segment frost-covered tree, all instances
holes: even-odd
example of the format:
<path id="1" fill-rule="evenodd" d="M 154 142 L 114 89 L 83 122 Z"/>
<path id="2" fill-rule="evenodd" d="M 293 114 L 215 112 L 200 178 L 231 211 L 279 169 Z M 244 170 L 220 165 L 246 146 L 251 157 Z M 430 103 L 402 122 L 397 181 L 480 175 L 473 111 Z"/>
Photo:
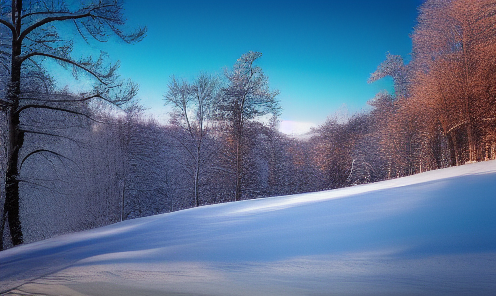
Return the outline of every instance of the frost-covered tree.
<path id="1" fill-rule="evenodd" d="M 336 118 L 329 118 L 326 123 L 316 130 L 317 134 L 314 139 L 316 155 L 316 165 L 322 172 L 324 176 L 325 189 L 339 188 L 351 185 L 369 182 L 372 177 L 371 166 L 368 162 L 368 158 L 364 155 L 364 147 L 357 148 L 364 144 L 364 139 L 367 135 L 369 123 L 368 116 L 359 114 L 352 117 L 343 123 L 339 122 Z"/>
<path id="2" fill-rule="evenodd" d="M 174 186 L 172 172 L 179 177 L 184 177 L 179 171 L 171 169 L 170 165 L 172 156 L 170 154 L 176 152 L 170 150 L 171 133 L 157 123 L 146 119 L 141 113 L 128 113 L 127 118 L 119 120 L 122 134 L 121 137 L 125 139 L 124 150 L 124 171 L 122 199 L 122 220 L 153 215 L 170 211 L 172 207 L 173 188 Z"/>
<path id="3" fill-rule="evenodd" d="M 373 107 L 370 113 L 372 128 L 369 133 L 369 142 L 379 146 L 376 151 L 374 158 L 378 163 L 378 165 L 374 166 L 377 173 L 383 172 L 381 179 L 388 179 L 395 175 L 395 157 L 391 143 L 391 139 L 394 139 L 394 133 L 390 131 L 390 127 L 393 123 L 393 118 L 397 108 L 397 104 L 395 104 L 395 97 L 386 92 L 379 92 L 373 99 L 368 101 L 368 104 Z"/>
<path id="4" fill-rule="evenodd" d="M 414 112 L 419 111 L 422 106 L 413 106 L 414 104 L 410 97 L 410 86 L 411 64 L 405 64 L 402 56 L 387 53 L 386 58 L 370 76 L 368 82 L 371 83 L 386 77 L 390 77 L 393 79 L 394 93 L 390 94 L 386 91 L 377 94 L 375 98 L 368 103 L 377 109 L 372 113 L 376 116 L 375 123 L 378 129 L 374 132 L 381 144 L 383 154 L 388 164 L 386 169 L 388 178 L 392 176 L 401 176 L 411 174 L 414 170 L 415 164 L 414 155 L 414 151 L 418 150 L 417 143 L 418 134 L 423 132 L 418 130 L 418 126 L 416 120 L 410 120 L 421 115 Z"/>
<path id="5" fill-rule="evenodd" d="M 411 63 L 404 65 L 401 57 L 388 54 L 385 60 L 370 77 L 369 83 L 387 76 L 393 77 L 395 91 L 394 95 L 382 93 L 372 102 L 383 154 L 388 163 L 387 168 L 388 176 L 400 176 L 467 162 L 494 158 L 496 122 L 495 117 L 496 89 L 494 82 L 496 78 L 496 66 L 494 52 L 496 48 L 496 3 L 492 0 L 428 0 L 421 6 L 417 24 L 412 35 L 413 50 Z"/>
<path id="6" fill-rule="evenodd" d="M 173 76 L 168 86 L 169 90 L 165 96 L 165 102 L 173 107 L 172 118 L 171 123 L 176 126 L 184 130 L 186 137 L 178 137 L 177 140 L 186 151 L 191 161 L 185 163 L 193 180 L 194 199 L 196 207 L 200 205 L 200 184 L 201 178 L 205 170 L 205 166 L 208 159 L 208 154 L 205 150 L 206 139 L 211 129 L 212 120 L 210 120 L 213 112 L 214 102 L 217 97 L 219 88 L 219 83 L 217 79 L 210 75 L 203 73 L 198 76 L 192 84 L 185 81 L 180 82 Z"/>
<path id="7" fill-rule="evenodd" d="M 273 117 L 268 126 L 263 126 L 259 136 L 260 141 L 256 145 L 257 150 L 261 150 L 261 155 L 265 162 L 264 178 L 263 189 L 265 196 L 285 195 L 293 193 L 293 186 L 296 180 L 292 179 L 295 177 L 295 166 L 292 161 L 290 153 L 290 148 L 295 141 L 278 131 L 279 121 L 276 117 Z"/>
<path id="8" fill-rule="evenodd" d="M 435 111 L 436 117 L 449 140 L 452 157 L 452 164 L 460 164 L 466 161 L 475 161 L 483 158 L 484 135 L 489 136 L 494 133 L 494 119 L 496 115 L 494 107 L 496 94 L 494 84 L 495 74 L 496 24 L 496 3 L 492 0 L 428 0 L 421 7 L 417 25 L 412 35 L 414 74 L 412 78 L 412 95 L 416 96 L 421 104 L 427 105 Z"/>
<path id="9" fill-rule="evenodd" d="M 83 105 L 71 107 L 85 114 L 91 114 L 92 119 L 83 119 L 70 113 L 47 109 L 39 110 L 26 110 L 23 114 L 23 123 L 28 124 L 32 132 L 26 133 L 23 148 L 20 152 L 19 178 L 20 182 L 20 215 L 23 226 L 23 240 L 27 243 L 65 233 L 83 230 L 110 224 L 119 221 L 120 195 L 120 184 L 122 177 L 122 165 L 121 161 L 123 154 L 118 135 L 118 125 L 112 123 L 112 115 L 100 109 Z M 7 230 L 5 236 L 5 247 L 11 246 Z M 70 100 L 72 95 L 64 94 Z M 52 152 L 38 153 L 42 150 Z"/>
<path id="10" fill-rule="evenodd" d="M 386 60 L 381 63 L 378 67 L 375 72 L 370 75 L 368 82 L 371 83 L 386 77 L 390 77 L 393 79 L 394 89 L 394 98 L 403 98 L 408 96 L 409 76 L 409 66 L 404 64 L 403 58 L 398 55 L 393 55 L 387 52 Z"/>
<path id="11" fill-rule="evenodd" d="M 20 152 L 23 146 L 25 135 L 32 132 L 23 122 L 23 113 L 33 110 L 52 110 L 84 117 L 90 116 L 73 108 L 74 104 L 100 99 L 111 104 L 121 105 L 132 99 L 136 92 L 136 86 L 130 82 L 122 82 L 116 74 L 118 64 L 107 64 L 105 54 L 95 57 L 74 58 L 71 54 L 73 49 L 74 34 L 68 32 L 76 32 L 86 42 L 96 41 L 101 42 L 107 41 L 113 35 L 128 43 L 138 42 L 145 34 L 145 28 L 128 34 L 122 30 L 124 23 L 122 0 L 93 0 L 72 2 L 60 0 L 13 0 L 0 2 L 0 24 L 6 34 L 2 36 L 1 62 L 8 73 L 7 92 L 0 102 L 7 114 L 9 135 L 8 140 L 8 166 L 6 171 L 5 184 L 6 199 L 2 218 L 7 217 L 13 244 L 18 245 L 24 241 L 19 216 L 19 165 L 26 159 L 20 159 Z M 49 86 L 44 87 L 43 65 L 47 61 L 54 61 L 67 68 L 71 68 L 74 75 L 82 75 L 95 81 L 93 90 L 69 99 L 53 95 Z M 39 78 L 41 87 L 33 88 L 33 83 L 26 83 L 26 78 L 31 80 Z M 53 154 L 57 152 L 41 149 L 35 153 L 28 154 L 29 157 L 35 154 Z"/>
<path id="12" fill-rule="evenodd" d="M 246 153 L 245 148 L 245 130 L 247 122 L 268 114 L 278 115 L 280 107 L 276 97 L 279 92 L 270 90 L 268 79 L 264 74 L 261 68 L 254 64 L 257 59 L 261 57 L 262 53 L 250 51 L 240 57 L 234 65 L 233 69 L 225 71 L 225 76 L 227 80 L 227 86 L 222 88 L 220 97 L 216 104 L 216 119 L 227 123 L 229 130 L 234 158 L 233 170 L 235 173 L 235 193 L 234 200 L 240 200 L 242 196 L 244 169 L 243 161 Z"/>

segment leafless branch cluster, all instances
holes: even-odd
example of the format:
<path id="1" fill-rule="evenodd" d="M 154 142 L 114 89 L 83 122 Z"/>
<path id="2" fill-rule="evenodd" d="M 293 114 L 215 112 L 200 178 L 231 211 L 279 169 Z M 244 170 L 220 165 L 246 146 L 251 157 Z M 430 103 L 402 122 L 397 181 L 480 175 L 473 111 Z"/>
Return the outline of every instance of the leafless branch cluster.
<path id="1" fill-rule="evenodd" d="M 147 29 L 142 28 L 130 33 L 124 33 L 123 2 L 118 0 L 71 1 L 57 0 L 12 0 L 0 2 L 0 79 L 4 84 L 0 107 L 7 115 L 8 142 L 7 149 L 7 168 L 5 172 L 5 202 L 2 210 L 0 230 L 2 234 L 7 219 L 14 246 L 23 243 L 23 237 L 19 215 L 19 196 L 20 168 L 30 157 L 40 154 L 44 155 L 49 154 L 63 160 L 63 155 L 56 151 L 42 148 L 36 149 L 29 153 L 22 159 L 20 158 L 26 134 L 43 134 L 44 130 L 31 130 L 25 120 L 30 117 L 24 113 L 33 111 L 58 112 L 59 115 L 66 114 L 92 119 L 92 114 L 86 112 L 84 106 L 99 100 L 112 105 L 121 106 L 131 101 L 137 92 L 137 86 L 129 81 L 122 81 L 117 74 L 119 63 L 109 63 L 107 55 L 103 53 L 96 58 L 90 56 L 77 58 L 72 55 L 74 47 L 74 36 L 68 33 L 71 26 L 76 30 L 81 38 L 87 42 L 106 42 L 112 36 L 116 36 L 127 43 L 139 42 L 144 36 Z M 45 62 L 51 60 L 71 70 L 76 80 L 82 73 L 94 81 L 92 90 L 77 96 L 69 95 L 57 95 L 53 86 L 53 78 L 46 71 Z"/>

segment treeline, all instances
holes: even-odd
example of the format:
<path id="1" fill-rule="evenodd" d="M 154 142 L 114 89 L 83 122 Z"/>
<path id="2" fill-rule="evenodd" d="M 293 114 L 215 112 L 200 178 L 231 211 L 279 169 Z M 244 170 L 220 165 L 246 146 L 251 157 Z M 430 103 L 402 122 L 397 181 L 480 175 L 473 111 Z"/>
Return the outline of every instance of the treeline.
<path id="1" fill-rule="evenodd" d="M 496 110 L 496 2 L 492 0 L 479 0 L 475 1 L 461 0 L 452 1 L 438 0 L 428 0 L 421 6 L 417 25 L 412 34 L 412 60 L 406 65 L 400 57 L 389 55 L 372 75 L 370 81 L 374 81 L 389 75 L 394 79 L 395 91 L 394 95 L 380 94 L 370 103 L 375 107 L 373 112 L 380 123 L 382 131 L 381 139 L 387 166 L 388 175 L 401 176 L 428 170 L 495 158 Z"/>
<path id="2" fill-rule="evenodd" d="M 3 247 L 11 246 L 13 232 L 27 243 L 63 233 L 92 228 L 124 220 L 216 203 L 324 190 L 374 182 L 457 165 L 496 158 L 496 0 L 428 0 L 420 7 L 418 21 L 411 36 L 413 45 L 411 58 L 407 63 L 402 57 L 389 54 L 370 77 L 370 83 L 385 77 L 393 77 L 394 93 L 381 92 L 369 101 L 371 111 L 355 115 L 343 122 L 331 117 L 322 125 L 299 139 L 278 132 L 279 104 L 276 91 L 270 89 L 268 79 L 256 64 L 261 53 L 248 52 L 220 77 L 205 72 L 190 81 L 171 77 L 163 101 L 172 108 L 170 124 L 164 126 L 147 118 L 145 110 L 130 100 L 136 89 L 130 84 L 124 101 L 119 101 L 119 94 L 105 97 L 105 89 L 97 89 L 94 93 L 75 95 L 45 87 L 51 80 L 44 72 L 36 72 L 41 79 L 28 75 L 22 77 L 28 87 L 20 89 L 21 99 L 18 127 L 23 136 L 17 160 L 19 192 L 19 218 L 16 223 L 12 204 L 2 203 L 1 228 Z M 3 104 L 1 115 L 1 182 L 7 184 L 12 160 L 12 119 L 9 107 Z M 3 87 L 1 95 L 13 100 L 9 87 Z M 6 192 L 2 190 L 2 200 L 6 202 Z M 12 227 L 10 221 L 23 226 Z M 113 91 L 120 89 L 111 85 Z"/>
<path id="3" fill-rule="evenodd" d="M 388 76 L 394 80 L 394 93 L 381 92 L 369 103 L 373 108 L 370 113 L 353 116 L 345 125 L 330 120 L 316 131 L 318 135 L 313 139 L 322 168 L 327 171 L 327 185 L 338 187 L 405 176 L 429 170 L 496 158 L 496 0 L 428 0 L 420 7 L 418 21 L 411 36 L 413 45 L 410 63 L 405 63 L 401 56 L 387 54 L 386 59 L 370 77 L 369 83 Z"/>

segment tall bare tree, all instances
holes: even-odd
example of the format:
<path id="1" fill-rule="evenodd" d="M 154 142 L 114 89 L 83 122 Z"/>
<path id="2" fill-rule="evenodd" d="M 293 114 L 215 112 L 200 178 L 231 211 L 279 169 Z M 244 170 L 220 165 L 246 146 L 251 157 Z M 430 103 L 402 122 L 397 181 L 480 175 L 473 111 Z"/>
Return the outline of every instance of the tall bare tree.
<path id="1" fill-rule="evenodd" d="M 19 215 L 19 163 L 25 160 L 19 159 L 19 152 L 23 146 L 25 133 L 35 133 L 22 124 L 22 114 L 27 110 L 54 110 L 79 116 L 90 116 L 71 107 L 76 104 L 98 99 L 116 105 L 121 105 L 131 100 L 138 89 L 134 83 L 121 81 L 116 74 L 119 64 L 106 63 L 107 57 L 103 54 L 96 58 L 90 56 L 79 59 L 72 57 L 74 35 L 67 33 L 70 26 L 87 42 L 106 42 L 113 34 L 128 44 L 140 41 L 145 35 L 146 31 L 143 27 L 129 34 L 124 32 L 123 2 L 119 0 L 88 0 L 74 3 L 62 0 L 12 0 L 0 2 L 0 24 L 7 29 L 7 35 L 2 39 L 9 41 L 2 45 L 1 60 L 9 76 L 6 96 L 0 100 L 1 107 L 8 113 L 9 136 L 8 153 L 8 163 L 5 188 L 6 196 L 2 224 L 8 219 L 13 245 L 23 244 L 23 237 Z M 49 60 L 54 61 L 67 68 L 71 68 L 76 77 L 81 74 L 94 80 L 94 89 L 73 99 L 60 98 L 50 94 L 50 88 L 32 89 L 32 83 L 25 83 L 26 77 L 42 77 L 36 73 L 43 73 L 43 63 Z M 55 152 L 41 149 L 30 153 L 26 157 L 39 153 L 54 154 Z"/>
<path id="2" fill-rule="evenodd" d="M 192 169 L 192 173 L 194 184 L 194 198 L 196 207 L 200 205 L 200 179 L 204 164 L 206 160 L 204 156 L 204 143 L 210 129 L 209 120 L 213 110 L 214 102 L 218 93 L 218 88 L 219 84 L 217 78 L 204 73 L 198 76 L 194 82 L 190 84 L 185 81 L 179 82 L 174 76 L 169 83 L 169 89 L 165 97 L 166 104 L 170 104 L 173 108 L 172 119 L 173 123 L 185 130 L 192 145 L 184 142 L 183 139 L 178 139 L 181 143 L 182 147 L 186 150 L 193 162 Z"/>

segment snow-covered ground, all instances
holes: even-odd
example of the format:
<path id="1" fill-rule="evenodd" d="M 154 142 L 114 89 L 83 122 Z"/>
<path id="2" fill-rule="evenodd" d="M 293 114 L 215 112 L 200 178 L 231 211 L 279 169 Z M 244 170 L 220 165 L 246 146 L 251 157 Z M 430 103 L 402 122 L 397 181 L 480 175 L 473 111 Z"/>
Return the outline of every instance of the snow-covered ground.
<path id="1" fill-rule="evenodd" d="M 496 160 L 441 170 L 373 184 L 323 192 L 246 201 L 204 207 L 129 221 L 94 230 L 62 236 L 0 252 L 0 294 L 13 295 L 292 295 L 496 295 Z"/>

